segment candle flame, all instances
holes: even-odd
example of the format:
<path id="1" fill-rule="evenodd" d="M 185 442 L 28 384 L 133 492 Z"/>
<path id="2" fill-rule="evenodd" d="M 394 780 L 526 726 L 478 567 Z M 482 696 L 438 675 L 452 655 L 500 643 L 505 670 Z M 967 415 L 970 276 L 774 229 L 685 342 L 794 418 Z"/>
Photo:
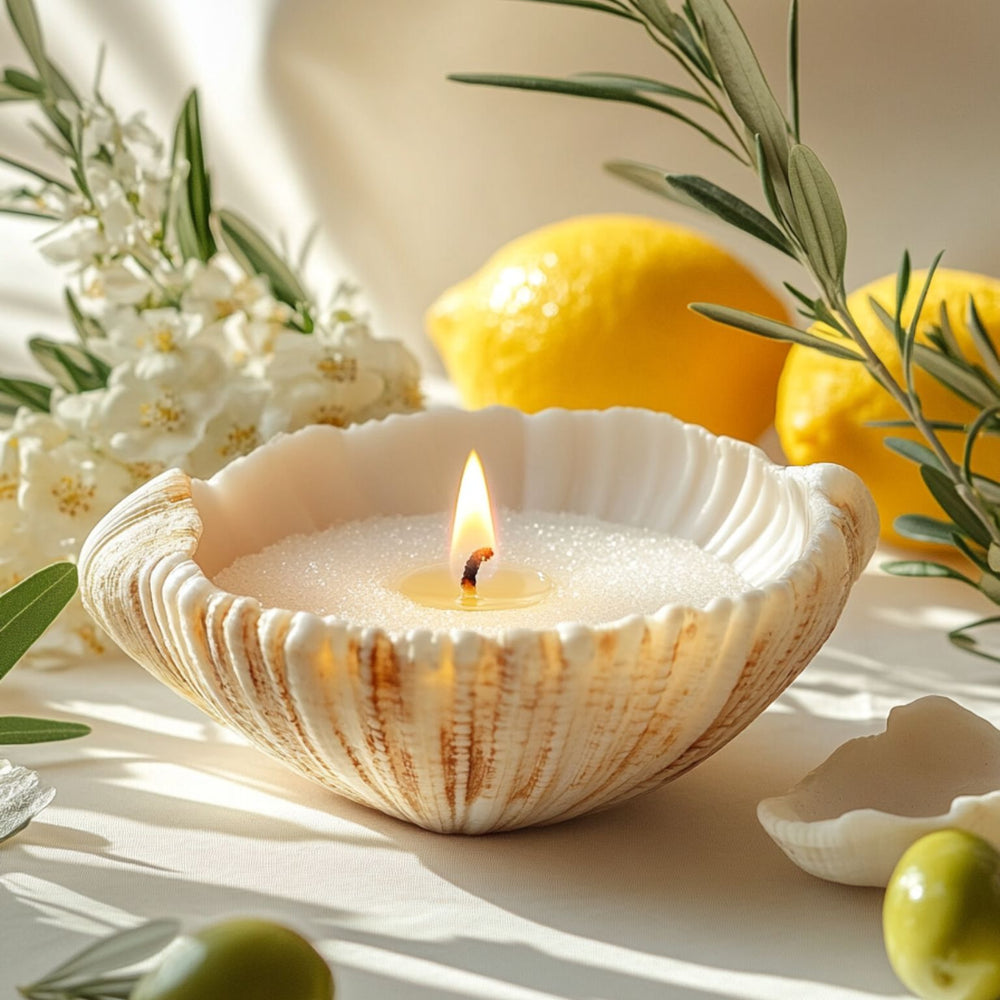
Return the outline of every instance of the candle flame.
<path id="1" fill-rule="evenodd" d="M 473 449 L 468 457 L 463 474 L 454 511 L 449 564 L 456 581 L 461 578 L 465 564 L 470 555 L 477 550 L 497 548 L 491 502 L 483 468 L 477 452 Z"/>

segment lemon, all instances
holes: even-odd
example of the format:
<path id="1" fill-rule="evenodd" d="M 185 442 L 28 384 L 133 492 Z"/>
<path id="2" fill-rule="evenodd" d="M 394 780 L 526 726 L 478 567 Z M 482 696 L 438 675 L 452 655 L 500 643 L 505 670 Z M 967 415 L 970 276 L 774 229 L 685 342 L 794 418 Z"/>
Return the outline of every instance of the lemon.
<path id="1" fill-rule="evenodd" d="M 837 359 L 796 344 L 789 353 L 779 384 L 775 424 L 785 453 L 794 464 L 827 461 L 847 466 L 863 479 L 875 498 L 880 514 L 884 539 L 914 547 L 915 543 L 898 535 L 892 527 L 895 518 L 907 512 L 941 518 L 943 514 L 921 479 L 918 466 L 888 450 L 883 443 L 886 435 L 923 440 L 916 430 L 865 426 L 872 421 L 901 419 L 905 416 L 900 406 L 871 377 L 862 365 Z M 968 299 L 972 295 L 987 331 L 1000 331 L 1000 280 L 960 271 L 942 269 L 936 272 L 919 319 L 918 338 L 924 340 L 927 327 L 938 322 L 942 303 L 946 308 L 957 340 L 964 353 L 973 357 L 972 341 L 965 322 Z M 896 276 L 890 275 L 858 289 L 849 296 L 848 305 L 866 338 L 898 380 L 902 368 L 893 336 L 883 326 L 869 302 L 871 296 L 892 314 L 896 302 Z M 967 422 L 979 412 L 918 368 L 914 382 L 926 415 L 933 420 Z M 995 469 L 1000 461 L 1000 441 L 982 436 L 976 449 L 974 467 Z M 913 274 L 903 312 L 904 324 L 909 324 L 926 272 Z M 941 439 L 953 457 L 960 458 L 965 436 L 958 432 L 941 432 Z"/>
<path id="2" fill-rule="evenodd" d="M 673 224 L 641 217 L 601 215 L 573 218 L 531 232 L 502 247 L 478 272 L 445 292 L 427 313 L 427 328 L 464 403 L 472 408 L 502 403 L 531 413 L 550 406 L 593 408 L 627 405 L 666 411 L 718 433 L 753 440 L 772 423 L 777 381 L 787 346 L 718 325 L 688 310 L 691 301 L 719 303 L 786 321 L 785 308 L 751 271 L 703 236 Z"/>

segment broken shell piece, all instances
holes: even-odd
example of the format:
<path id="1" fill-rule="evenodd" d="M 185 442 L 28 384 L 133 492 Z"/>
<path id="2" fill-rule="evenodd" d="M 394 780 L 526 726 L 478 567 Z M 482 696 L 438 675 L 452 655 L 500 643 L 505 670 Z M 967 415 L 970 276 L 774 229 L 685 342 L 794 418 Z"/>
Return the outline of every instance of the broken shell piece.
<path id="1" fill-rule="evenodd" d="M 51 801 L 55 794 L 55 788 L 41 784 L 39 774 L 25 767 L 13 765 L 9 760 L 0 759 L 0 842 L 12 837 L 26 826 Z"/>
<path id="2" fill-rule="evenodd" d="M 904 851 L 919 838 L 934 830 L 957 827 L 976 833 L 1000 847 L 1000 732 L 987 721 L 946 697 L 930 696 L 891 710 L 884 733 L 848 741 L 785 795 L 760 801 L 757 816 L 769 835 L 797 866 L 818 877 L 847 884 L 885 886 Z"/>

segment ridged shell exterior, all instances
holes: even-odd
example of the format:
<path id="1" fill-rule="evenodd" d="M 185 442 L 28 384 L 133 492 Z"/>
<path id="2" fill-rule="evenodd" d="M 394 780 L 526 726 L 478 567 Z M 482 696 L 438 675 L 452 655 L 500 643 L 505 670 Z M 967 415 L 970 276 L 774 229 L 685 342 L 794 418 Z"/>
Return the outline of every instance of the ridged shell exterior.
<path id="1" fill-rule="evenodd" d="M 124 500 L 96 528 L 81 553 L 81 589 L 87 608 L 130 656 L 212 716 L 242 733 L 262 749 L 344 796 L 433 831 L 479 833 L 559 821 L 633 797 L 689 770 L 735 736 L 789 684 L 828 637 L 875 543 L 878 522 L 871 499 L 856 476 L 836 466 L 777 468 L 758 449 L 645 410 L 548 411 L 532 416 L 494 407 L 473 413 L 439 410 L 340 430 L 317 426 L 274 441 L 203 483 L 169 470 Z M 300 612 L 261 607 L 254 599 L 221 591 L 210 578 L 239 555 L 262 548 L 288 534 L 317 531 L 346 518 L 439 511 L 442 483 L 451 483 L 473 446 L 491 471 L 497 504 L 517 509 L 567 510 L 682 535 L 732 563 L 757 589 L 699 610 L 675 605 L 597 628 L 570 624 L 546 631 L 513 630 L 493 638 L 468 631 L 391 633 Z"/>
<path id="2" fill-rule="evenodd" d="M 922 836 L 939 829 L 960 828 L 978 834 L 1000 848 L 1000 733 L 990 723 L 947 698 L 932 695 L 890 711 L 885 733 L 848 741 L 785 795 L 761 801 L 757 809 L 760 822 L 786 855 L 803 870 L 826 880 L 855 885 L 886 886 L 895 867 L 907 848 Z"/>

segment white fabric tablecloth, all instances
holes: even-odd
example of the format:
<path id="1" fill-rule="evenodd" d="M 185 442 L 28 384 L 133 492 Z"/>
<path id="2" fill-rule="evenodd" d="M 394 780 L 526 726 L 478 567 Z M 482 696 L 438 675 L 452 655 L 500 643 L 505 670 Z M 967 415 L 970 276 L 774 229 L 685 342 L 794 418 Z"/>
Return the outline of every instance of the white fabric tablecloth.
<path id="1" fill-rule="evenodd" d="M 316 941 L 335 969 L 341 1000 L 409 1000 L 578 998 L 582 1000 L 841 1000 L 905 995 L 883 955 L 880 922 L 881 890 L 839 886 L 812 878 L 791 865 L 757 825 L 755 803 L 790 786 L 845 739 L 881 730 L 889 707 L 929 693 L 944 693 L 1000 724 L 1000 668 L 950 648 L 942 631 L 985 611 L 955 583 L 892 579 L 871 568 L 856 586 L 843 619 L 825 648 L 779 701 L 716 756 L 676 782 L 605 813 L 547 828 L 476 838 L 434 835 L 353 805 L 298 777 L 217 726 L 129 661 L 116 660 L 55 672 L 19 666 L 0 687 L 0 711 L 21 714 L 66 713 L 94 726 L 90 738 L 61 744 L 7 749 L 59 789 L 53 803 L 25 832 L 0 847 L 0 995 L 37 976 L 96 935 L 155 916 L 178 915 L 189 929 L 228 914 L 266 915 L 292 924 Z"/>

